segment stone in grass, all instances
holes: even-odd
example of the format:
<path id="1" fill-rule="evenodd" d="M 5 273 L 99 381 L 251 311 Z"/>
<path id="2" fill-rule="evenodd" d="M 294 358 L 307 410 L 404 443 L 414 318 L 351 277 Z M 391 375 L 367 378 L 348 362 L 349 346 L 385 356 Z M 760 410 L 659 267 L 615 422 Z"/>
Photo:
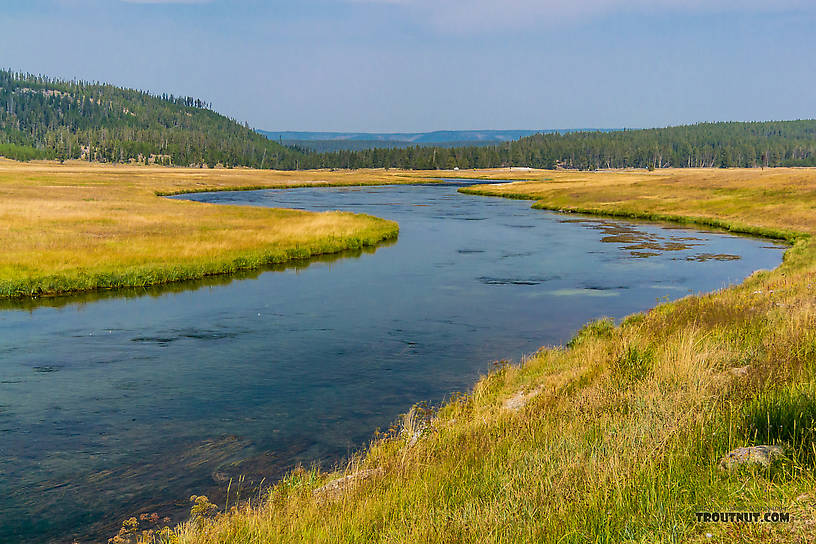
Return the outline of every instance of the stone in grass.
<path id="1" fill-rule="evenodd" d="M 747 376 L 749 372 L 749 366 L 743 366 L 741 367 L 735 367 L 730 369 L 729 371 L 733 376 L 742 377 Z"/>
<path id="2" fill-rule="evenodd" d="M 527 392 L 523 390 L 516 393 L 503 402 L 503 408 L 508 411 L 515 412 L 520 410 L 526 406 L 532 399 L 541 393 L 544 388 L 539 387 Z"/>
<path id="3" fill-rule="evenodd" d="M 784 457 L 784 451 L 782 447 L 773 445 L 757 445 L 759 446 L 741 447 L 736 449 L 726 454 L 719 462 L 719 466 L 722 470 L 727 471 L 744 466 L 761 466 L 766 467 L 772 464 L 776 460 Z"/>
<path id="4" fill-rule="evenodd" d="M 376 476 L 382 475 L 384 471 L 382 468 L 361 470 L 337 479 L 333 480 L 321 487 L 313 491 L 314 496 L 321 502 L 328 500 L 333 500 L 339 498 L 348 489 L 364 481 Z"/>

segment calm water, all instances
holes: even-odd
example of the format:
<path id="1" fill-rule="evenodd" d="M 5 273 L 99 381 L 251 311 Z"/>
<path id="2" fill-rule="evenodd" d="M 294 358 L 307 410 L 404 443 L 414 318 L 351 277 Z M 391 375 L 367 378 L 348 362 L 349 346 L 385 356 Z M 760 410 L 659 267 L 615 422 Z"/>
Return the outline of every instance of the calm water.
<path id="1" fill-rule="evenodd" d="M 293 190 L 205 194 L 185 197 L 201 201 L 320 210 L 339 209 L 368 213 L 400 222 L 400 241 L 377 249 L 261 272 L 151 290 L 136 290 L 46 301 L 48 305 L 5 306 L 0 309 L 0 542 L 104 541 L 124 517 L 145 511 L 174 517 L 187 508 L 186 498 L 193 493 L 207 493 L 223 506 L 225 483 L 243 473 L 247 490 L 299 463 L 332 463 L 360 446 L 418 400 L 442 401 L 450 392 L 467 390 L 495 359 L 516 358 L 545 344 L 563 343 L 587 320 L 601 316 L 621 317 L 653 306 L 657 300 L 717 289 L 742 279 L 753 270 L 778 266 L 784 250 L 765 241 L 667 226 L 567 216 L 529 209 L 531 203 L 458 194 L 455 183 L 445 185 Z"/>

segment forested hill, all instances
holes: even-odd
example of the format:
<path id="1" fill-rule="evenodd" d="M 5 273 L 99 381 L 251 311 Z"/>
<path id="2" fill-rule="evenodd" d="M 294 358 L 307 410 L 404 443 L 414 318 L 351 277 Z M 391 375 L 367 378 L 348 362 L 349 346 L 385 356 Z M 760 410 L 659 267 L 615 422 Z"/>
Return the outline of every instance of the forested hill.
<path id="1" fill-rule="evenodd" d="M 469 145 L 460 147 L 417 145 L 401 148 L 377 148 L 320 153 L 303 148 L 282 145 L 212 110 L 209 104 L 193 98 L 154 94 L 102 84 L 61 80 L 0 70 L 0 156 L 24 160 L 39 158 L 80 159 L 104 162 L 136 162 L 184 166 L 243 166 L 284 169 L 389 167 L 413 169 L 480 168 L 507 166 L 590 169 L 609 168 L 816 166 L 816 120 L 708 123 L 656 129 L 609 131 L 545 132 L 493 145 Z"/>
<path id="2" fill-rule="evenodd" d="M 120 88 L 110 85 L 60 80 L 0 70 L 0 156 L 25 160 L 40 158 L 63 159 L 81 159 L 105 162 L 125 162 L 134 161 L 172 165 L 216 165 L 290 169 L 296 168 L 303 153 L 269 140 L 249 128 L 211 110 L 210 105 L 198 99 L 168 95 L 157 96 L 146 92 Z"/>
<path id="3" fill-rule="evenodd" d="M 375 149 L 310 155 L 301 165 L 312 167 L 326 166 L 355 168 L 377 166 L 423 169 L 448 168 L 485 168 L 505 166 L 526 166 L 538 168 L 563 168 L 592 169 L 634 167 L 646 168 L 681 167 L 816 166 L 816 120 L 706 123 L 657 129 L 627 130 L 609 132 L 591 131 L 539 134 L 493 146 L 475 146 L 454 148 L 432 147 L 412 147 L 405 149 Z"/>

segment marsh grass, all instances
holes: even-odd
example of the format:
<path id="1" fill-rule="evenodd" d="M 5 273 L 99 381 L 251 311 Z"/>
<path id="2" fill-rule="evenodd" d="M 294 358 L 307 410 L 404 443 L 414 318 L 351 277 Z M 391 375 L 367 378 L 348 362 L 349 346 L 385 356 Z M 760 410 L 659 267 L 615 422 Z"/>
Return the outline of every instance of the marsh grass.
<path id="1" fill-rule="evenodd" d="M 38 297 L 91 290 L 150 286 L 236 272 L 323 254 L 371 247 L 398 236 L 398 224 L 371 216 L 341 212 L 318 213 L 289 210 L 216 205 L 161 198 L 156 194 L 247 188 L 405 183 L 413 179 L 376 171 L 363 173 L 333 172 L 287 173 L 246 170 L 211 170 L 77 164 L 0 162 L 0 298 Z"/>
<path id="2" fill-rule="evenodd" d="M 816 169 L 775 168 L 771 169 L 665 169 L 653 172 L 639 171 L 619 171 L 599 173 L 567 171 L 546 172 L 534 171 L 527 174 L 531 181 L 492 185 L 476 185 L 458 189 L 463 193 L 486 196 L 495 196 L 536 201 L 532 207 L 566 212 L 696 225 L 793 242 L 812 233 L 812 211 L 808 203 L 814 198 L 812 187 L 816 176 Z M 500 179 L 507 175 L 498 175 L 493 179 Z"/>
<path id="3" fill-rule="evenodd" d="M 167 540 L 188 544 L 304 542 L 469 542 L 615 543 L 626 542 L 813 542 L 816 537 L 814 485 L 814 371 L 816 367 L 816 245 L 808 238 L 816 229 L 813 170 L 756 171 L 634 172 L 593 174 L 525 172 L 525 176 L 546 176 L 554 181 L 477 188 L 476 192 L 542 198 L 542 207 L 585 209 L 644 217 L 682 217 L 788 239 L 792 244 L 780 269 L 755 273 L 742 284 L 707 295 L 687 297 L 624 319 L 618 327 L 608 319 L 590 323 L 579 331 L 567 347 L 545 348 L 517 365 L 499 364 L 466 395 L 457 396 L 437 410 L 413 445 L 400 433 L 385 433 L 332 474 L 315 469 L 294 471 L 269 491 L 263 500 L 220 515 L 202 524 L 181 524 Z M 774 466 L 723 473 L 717 461 L 732 448 L 770 442 L 782 445 L 788 455 Z M 699 524 L 695 511 L 781 510 L 793 513 L 792 524 Z M 383 472 L 329 503 L 315 501 L 312 491 L 339 475 L 380 467 Z M 526 401 L 519 409 L 506 409 L 505 400 L 522 392 Z"/>

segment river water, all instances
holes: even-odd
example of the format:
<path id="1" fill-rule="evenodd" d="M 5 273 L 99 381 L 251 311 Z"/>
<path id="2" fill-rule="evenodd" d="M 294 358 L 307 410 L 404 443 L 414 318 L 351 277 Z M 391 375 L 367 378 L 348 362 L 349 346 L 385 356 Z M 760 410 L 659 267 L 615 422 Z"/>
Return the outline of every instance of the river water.
<path id="1" fill-rule="evenodd" d="M 543 345 L 563 343 L 586 321 L 603 316 L 617 318 L 652 307 L 659 301 L 714 290 L 739 281 L 755 270 L 774 268 L 781 262 L 784 247 L 764 240 L 665 225 L 566 215 L 531 209 L 530 202 L 457 194 L 462 181 L 416 186 L 321 188 L 187 195 L 181 198 L 217 203 L 363 212 L 400 222 L 400 240 L 377 248 L 247 273 L 151 289 L 99 293 L 0 305 L 0 542 L 98 542 L 112 535 L 123 518 L 147 511 L 178 520 L 193 493 L 206 493 L 223 506 L 228 481 L 234 494 L 240 476 L 243 497 L 298 463 L 330 465 L 357 449 L 417 401 L 440 402 L 455 391 L 466 391 L 497 359 L 518 359 Z"/>

